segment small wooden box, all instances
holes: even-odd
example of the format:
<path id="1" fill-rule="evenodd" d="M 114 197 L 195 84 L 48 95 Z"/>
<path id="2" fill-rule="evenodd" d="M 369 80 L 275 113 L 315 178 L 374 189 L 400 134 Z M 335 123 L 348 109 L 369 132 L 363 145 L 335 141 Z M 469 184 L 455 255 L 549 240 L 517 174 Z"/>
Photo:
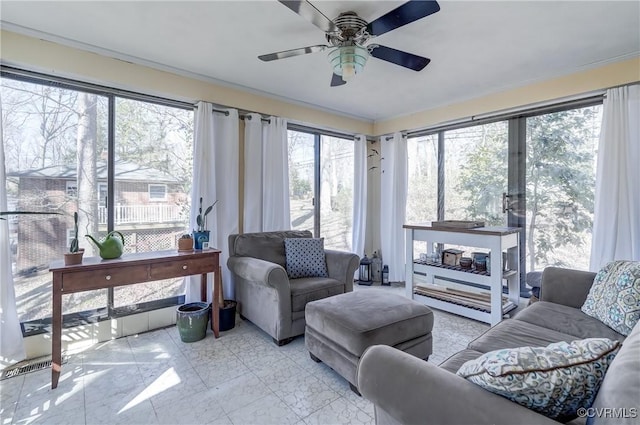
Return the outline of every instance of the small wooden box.
<path id="1" fill-rule="evenodd" d="M 442 254 L 442 264 L 446 265 L 455 266 L 459 266 L 460 258 L 462 257 L 463 251 L 456 249 L 445 249 Z"/>

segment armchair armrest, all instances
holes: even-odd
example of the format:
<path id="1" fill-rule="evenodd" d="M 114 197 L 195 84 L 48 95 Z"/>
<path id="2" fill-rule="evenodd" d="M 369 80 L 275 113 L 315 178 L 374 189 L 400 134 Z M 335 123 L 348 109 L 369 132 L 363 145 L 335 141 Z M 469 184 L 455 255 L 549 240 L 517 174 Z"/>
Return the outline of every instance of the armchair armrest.
<path id="1" fill-rule="evenodd" d="M 389 346 L 375 345 L 366 350 L 361 359 L 357 370 L 358 388 L 363 396 L 375 404 L 377 424 L 381 424 L 381 417 L 393 418 L 393 423 L 408 424 L 496 424 L 512 425 L 516 423 L 529 424 L 558 424 L 550 419 L 496 394 L 489 392 L 457 375 Z"/>
<path id="2" fill-rule="evenodd" d="M 227 265 L 229 270 L 240 278 L 255 283 L 262 283 L 277 289 L 287 288 L 289 292 L 289 280 L 286 272 L 284 268 L 278 264 L 251 257 L 232 256 L 228 258 Z"/>
<path id="3" fill-rule="evenodd" d="M 543 270 L 540 294 L 540 300 L 564 305 L 575 308 L 580 308 L 584 303 L 595 278 L 595 273 L 556 267 L 548 267 Z"/>
<path id="4" fill-rule="evenodd" d="M 328 276 L 345 283 L 345 292 L 351 292 L 353 289 L 353 283 L 355 272 L 359 266 L 360 258 L 355 254 L 349 252 L 333 250 L 325 250 L 325 258 L 327 266 Z"/>

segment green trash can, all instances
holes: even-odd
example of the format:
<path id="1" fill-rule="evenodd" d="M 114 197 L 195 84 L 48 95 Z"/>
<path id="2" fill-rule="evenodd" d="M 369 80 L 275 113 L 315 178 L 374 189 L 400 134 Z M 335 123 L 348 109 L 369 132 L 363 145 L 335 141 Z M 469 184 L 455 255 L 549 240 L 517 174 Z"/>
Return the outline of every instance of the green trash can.
<path id="1" fill-rule="evenodd" d="M 207 326 L 210 314 L 210 304 L 203 302 L 194 302 L 182 305 L 177 308 L 177 326 L 182 342 L 195 342 L 204 339 L 206 335 Z"/>

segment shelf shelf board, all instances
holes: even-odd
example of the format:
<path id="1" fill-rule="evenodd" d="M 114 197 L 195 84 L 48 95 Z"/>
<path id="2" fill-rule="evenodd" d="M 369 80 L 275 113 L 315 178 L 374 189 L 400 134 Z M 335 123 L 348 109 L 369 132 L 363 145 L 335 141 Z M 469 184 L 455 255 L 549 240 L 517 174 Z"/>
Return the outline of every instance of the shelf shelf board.
<path id="1" fill-rule="evenodd" d="M 424 261 L 419 259 L 414 259 L 414 264 L 440 268 L 441 269 L 450 270 L 472 274 L 474 275 L 490 277 L 491 273 L 485 270 L 484 271 L 480 271 L 473 268 L 464 268 L 459 266 L 455 266 L 447 265 L 440 263 L 436 263 L 428 261 Z M 507 278 L 512 276 L 516 274 L 516 270 L 507 270 L 502 273 L 502 278 Z"/>

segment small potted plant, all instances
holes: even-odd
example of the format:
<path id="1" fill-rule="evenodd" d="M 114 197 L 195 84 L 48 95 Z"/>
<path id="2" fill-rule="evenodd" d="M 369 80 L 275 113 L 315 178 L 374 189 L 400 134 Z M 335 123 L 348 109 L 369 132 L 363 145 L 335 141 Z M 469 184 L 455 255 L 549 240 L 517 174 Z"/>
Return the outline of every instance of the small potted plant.
<path id="1" fill-rule="evenodd" d="M 189 234 L 183 234 L 179 240 L 178 241 L 178 251 L 192 251 L 194 246 L 194 241 L 191 235 Z"/>
<path id="2" fill-rule="evenodd" d="M 202 249 L 203 242 L 209 242 L 209 238 L 210 232 L 207 228 L 207 215 L 212 211 L 213 207 L 217 204 L 217 200 L 211 205 L 207 207 L 203 214 L 203 199 L 204 198 L 200 197 L 199 202 L 199 207 L 198 214 L 196 218 L 197 229 L 193 231 L 193 237 L 195 249 Z"/>
<path id="3" fill-rule="evenodd" d="M 227 331 L 235 327 L 235 320 L 237 305 L 237 301 L 234 300 L 224 299 L 224 293 L 223 286 L 221 283 L 220 287 L 219 296 L 218 300 L 213 301 L 218 303 L 219 313 L 219 331 Z M 222 268 L 220 268 L 218 274 L 220 280 L 222 279 L 221 275 L 222 271 Z"/>
<path id="4" fill-rule="evenodd" d="M 64 254 L 64 261 L 65 265 L 74 265 L 81 264 L 84 252 L 84 249 L 79 248 L 78 233 L 78 213 L 74 211 L 74 236 L 72 240 L 71 240 L 69 252 Z"/>

